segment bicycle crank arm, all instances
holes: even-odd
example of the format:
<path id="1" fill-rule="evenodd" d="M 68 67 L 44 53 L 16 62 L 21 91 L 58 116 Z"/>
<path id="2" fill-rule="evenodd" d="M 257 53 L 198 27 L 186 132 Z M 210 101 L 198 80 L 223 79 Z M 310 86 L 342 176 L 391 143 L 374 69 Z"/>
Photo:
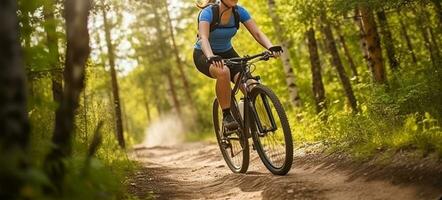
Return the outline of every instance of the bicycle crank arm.
<path id="1" fill-rule="evenodd" d="M 232 135 L 234 133 L 239 131 L 239 129 L 229 130 L 227 128 L 224 132 L 224 136 L 227 136 L 225 137 Z"/>

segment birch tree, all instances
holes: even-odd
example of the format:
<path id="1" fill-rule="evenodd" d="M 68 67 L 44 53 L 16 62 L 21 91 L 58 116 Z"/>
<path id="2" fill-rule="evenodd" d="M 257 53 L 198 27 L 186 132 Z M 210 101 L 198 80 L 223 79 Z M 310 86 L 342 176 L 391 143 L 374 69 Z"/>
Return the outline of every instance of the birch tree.
<path id="1" fill-rule="evenodd" d="M 275 0 L 268 0 L 268 4 L 270 16 L 272 20 L 275 31 L 276 36 L 283 49 L 284 53 L 280 56 L 282 61 L 285 74 L 286 83 L 287 85 L 290 97 L 290 102 L 296 107 L 300 107 L 302 102 L 301 101 L 298 90 L 299 90 L 296 84 L 296 79 L 294 74 L 293 67 L 290 61 L 291 56 L 288 47 L 288 41 L 282 34 L 286 32 L 281 24 L 281 21 L 277 13 L 276 8 L 276 4 Z"/>
<path id="2" fill-rule="evenodd" d="M 363 31 L 364 35 L 365 44 L 364 48 L 366 48 L 367 55 L 366 59 L 371 70 L 373 75 L 374 81 L 381 84 L 386 83 L 387 77 L 385 71 L 385 67 L 383 62 L 383 58 L 382 51 L 380 43 L 380 39 L 372 9 L 367 5 L 360 4 L 358 8 L 360 18 L 361 22 L 361 27 Z"/>

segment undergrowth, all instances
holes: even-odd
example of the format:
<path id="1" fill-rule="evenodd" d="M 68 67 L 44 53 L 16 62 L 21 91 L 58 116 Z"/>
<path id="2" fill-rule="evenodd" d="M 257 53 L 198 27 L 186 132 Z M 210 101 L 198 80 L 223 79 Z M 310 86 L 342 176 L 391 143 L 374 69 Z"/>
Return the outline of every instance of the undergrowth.
<path id="1" fill-rule="evenodd" d="M 29 163 L 29 170 L 21 171 L 17 169 L 8 171 L 15 173 L 20 173 L 26 184 L 17 195 L 19 199 L 135 199 L 127 193 L 125 186 L 126 177 L 132 173 L 139 167 L 137 163 L 128 158 L 126 152 L 119 148 L 113 128 L 112 118 L 108 116 L 107 106 L 102 104 L 98 106 L 93 104 L 88 104 L 88 109 L 94 111 L 85 114 L 85 107 L 82 103 L 76 113 L 76 124 L 72 140 L 72 155 L 63 161 L 67 167 L 61 193 L 56 195 L 47 193 L 47 188 L 54 188 L 44 171 L 44 161 L 52 146 L 51 139 L 53 131 L 56 105 L 51 100 L 50 93 L 46 92 L 42 89 L 35 89 L 36 94 L 30 99 L 29 108 L 29 114 L 31 125 L 31 135 L 27 159 Z M 90 157 L 87 156 L 89 147 L 92 140 L 94 129 L 98 121 L 103 121 L 104 125 L 101 130 L 102 142 L 94 156 Z M 47 79 L 42 79 L 34 84 L 36 88 L 43 88 L 44 85 L 49 84 Z M 89 121 L 88 126 L 81 120 Z M 132 140 L 128 138 L 129 147 Z M 19 156 L 10 156 L 16 158 Z"/>
<path id="2" fill-rule="evenodd" d="M 431 69 L 420 71 L 397 73 L 387 86 L 372 84 L 355 84 L 355 90 L 358 95 L 360 112 L 354 114 L 347 108 L 342 110 L 343 105 L 337 101 L 328 104 L 328 109 L 318 115 L 312 114 L 313 106 L 308 106 L 301 111 L 294 111 L 289 113 L 290 122 L 292 126 L 295 142 L 301 143 L 320 142 L 331 148 L 336 148 L 348 152 L 356 158 L 361 159 L 367 159 L 382 150 L 409 150 L 419 152 L 424 156 L 433 153 L 437 154 L 442 159 L 442 131 L 440 122 L 442 118 L 442 84 L 440 80 L 441 75 Z M 294 115 L 302 116 L 300 119 Z"/>

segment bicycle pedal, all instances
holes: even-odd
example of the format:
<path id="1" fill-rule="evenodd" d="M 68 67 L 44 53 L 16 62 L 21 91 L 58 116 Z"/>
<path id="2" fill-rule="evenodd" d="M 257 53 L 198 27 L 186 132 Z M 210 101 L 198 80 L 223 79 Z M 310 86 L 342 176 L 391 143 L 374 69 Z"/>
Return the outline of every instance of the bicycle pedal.
<path id="1" fill-rule="evenodd" d="M 222 139 L 221 144 L 224 149 L 230 148 L 231 146 L 231 145 L 226 139 Z"/>

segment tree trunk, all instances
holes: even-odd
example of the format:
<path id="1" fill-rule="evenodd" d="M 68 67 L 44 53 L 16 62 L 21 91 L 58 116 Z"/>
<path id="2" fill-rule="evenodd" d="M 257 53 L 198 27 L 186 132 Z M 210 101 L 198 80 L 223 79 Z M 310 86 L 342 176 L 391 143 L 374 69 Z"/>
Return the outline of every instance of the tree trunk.
<path id="1" fill-rule="evenodd" d="M 428 29 L 428 27 L 424 24 L 427 23 L 425 19 L 423 19 L 422 15 L 417 13 L 417 11 L 413 9 L 412 10 L 412 11 L 415 16 L 416 22 L 415 20 L 416 25 L 421 33 L 423 38 L 425 47 L 428 49 L 430 57 L 430 59 L 433 65 L 433 67 L 437 68 L 438 67 L 437 60 L 437 54 L 435 49 L 431 41 L 430 42 L 430 37 Z"/>
<path id="2" fill-rule="evenodd" d="M 172 75 L 172 71 L 170 66 L 165 66 L 165 68 L 163 68 L 163 72 L 166 76 L 167 81 L 175 110 L 181 118 L 181 107 L 178 98 L 175 85 L 174 83 L 174 79 Z M 158 40 L 161 42 L 165 41 L 164 37 L 164 33 L 161 27 L 161 19 L 158 12 L 158 7 L 157 3 L 153 2 L 153 11 L 155 19 L 156 24 L 156 28 L 158 36 Z M 163 58 L 168 58 L 167 52 L 165 50 L 166 46 L 161 44 L 161 48 L 159 48 L 160 57 Z M 166 64 L 170 64 L 168 63 L 166 62 Z"/>
<path id="3" fill-rule="evenodd" d="M 422 37 L 424 40 L 425 47 L 428 49 L 430 56 L 431 62 L 432 62 L 434 67 L 436 67 L 437 66 L 436 61 L 436 54 L 433 46 L 430 41 L 429 36 L 430 38 L 428 31 L 426 27 L 421 26 L 420 28 L 419 26 L 420 32 L 421 30 Z"/>
<path id="4" fill-rule="evenodd" d="M 440 60 L 441 58 L 439 46 L 438 42 L 437 37 L 434 32 L 432 28 L 429 27 L 428 29 L 430 34 L 430 38 L 432 43 L 432 45 L 434 49 L 436 58 L 438 62 L 442 61 Z"/>
<path id="5" fill-rule="evenodd" d="M 146 109 L 147 122 L 148 121 L 149 123 L 152 119 L 150 112 L 150 108 L 148 100 L 147 102 L 146 94 L 143 94 L 143 97 L 144 109 Z"/>
<path id="6" fill-rule="evenodd" d="M 286 78 L 286 83 L 288 87 L 290 97 L 290 101 L 294 107 L 300 107 L 302 104 L 299 94 L 297 84 L 296 86 L 296 81 L 292 66 L 290 60 L 291 56 L 289 50 L 287 46 L 287 41 L 282 34 L 286 32 L 281 24 L 280 19 L 276 11 L 276 4 L 274 0 L 268 0 L 269 12 L 271 18 L 275 29 L 275 33 L 284 51 L 284 52 L 281 56 L 282 61 L 285 74 Z"/>
<path id="7" fill-rule="evenodd" d="M 375 82 L 381 84 L 386 83 L 387 79 L 384 66 L 381 46 L 380 45 L 380 41 L 375 20 L 372 11 L 369 7 L 364 6 L 360 6 L 359 9 L 362 23 L 362 27 L 364 31 L 365 35 L 364 39 L 366 44 L 365 48 L 367 49 L 368 56 L 367 61 L 372 71 Z"/>
<path id="8" fill-rule="evenodd" d="M 111 38 L 111 28 L 108 21 L 104 4 L 102 7 L 102 11 L 103 21 L 105 32 L 105 37 L 107 45 L 109 63 L 110 67 L 112 91 L 113 97 L 116 121 L 116 132 L 119 145 L 123 150 L 125 147 L 125 141 L 123 133 L 123 126 L 121 106 L 120 98 L 119 93 L 118 82 L 115 67 L 115 58 L 114 49 Z"/>
<path id="9" fill-rule="evenodd" d="M 416 63 L 417 65 L 417 60 L 416 56 L 414 52 L 412 43 L 406 27 L 403 21 L 403 16 L 400 11 L 398 11 L 399 19 L 400 26 L 402 35 L 403 35 L 407 45 L 408 51 L 409 52 L 412 59 L 415 65 Z"/>
<path id="10" fill-rule="evenodd" d="M 353 112 L 357 112 L 358 111 L 357 106 L 357 102 L 355 97 L 353 91 L 350 81 L 346 74 L 345 70 L 341 61 L 330 25 L 326 18 L 324 13 L 322 17 L 322 19 L 323 27 L 322 27 L 327 43 L 326 45 L 328 50 L 332 57 L 332 62 L 335 67 L 337 71 L 346 95 Z"/>
<path id="11" fill-rule="evenodd" d="M 436 60 L 438 67 L 440 64 L 441 59 L 439 46 L 438 42 L 439 42 L 437 37 L 433 30 L 434 29 L 431 24 L 431 17 L 427 10 L 424 8 L 422 8 L 422 13 L 425 21 L 425 27 L 428 29 L 431 43 L 432 47 L 433 47 Z"/>
<path id="12" fill-rule="evenodd" d="M 326 108 L 325 95 L 325 91 L 324 86 L 322 80 L 320 61 L 318 50 L 317 43 L 315 36 L 315 32 L 313 28 L 311 28 L 306 32 L 306 36 L 308 41 L 308 46 L 310 58 L 311 65 L 312 79 L 312 86 L 314 98 L 315 98 L 316 108 L 317 113 L 319 113 L 325 109 Z"/>
<path id="13" fill-rule="evenodd" d="M 380 25 L 381 32 L 383 36 L 383 42 L 385 46 L 386 52 L 387 50 L 387 55 L 392 72 L 393 71 L 397 71 L 400 66 L 400 65 L 396 57 L 394 42 L 388 23 L 387 17 L 384 10 L 382 10 L 377 12 L 377 15 Z"/>
<path id="14" fill-rule="evenodd" d="M 155 106 L 157 110 L 158 116 L 162 116 L 163 114 L 163 110 L 161 105 L 158 101 L 158 99 L 156 99 L 155 104 Z"/>
<path id="15" fill-rule="evenodd" d="M 441 28 L 442 24 L 442 2 L 439 0 L 431 0 L 431 1 L 433 4 L 435 8 L 435 12 L 437 13 L 438 19 L 439 20 L 438 27 Z"/>
<path id="16" fill-rule="evenodd" d="M 171 95 L 175 110 L 178 114 L 180 117 L 181 115 L 181 108 L 180 103 L 178 99 L 177 93 L 174 84 L 174 80 L 170 71 L 165 71 L 165 75 L 166 74 L 169 87 L 169 91 Z"/>
<path id="17" fill-rule="evenodd" d="M 53 144 L 52 148 L 45 161 L 45 170 L 52 183 L 52 185 L 56 187 L 58 192 L 62 192 L 63 181 L 65 173 L 65 166 L 63 160 L 67 158 L 71 155 L 72 147 L 71 142 L 74 125 L 74 112 L 78 107 L 80 94 L 84 87 L 85 65 L 90 52 L 88 27 L 87 26 L 89 12 L 91 5 L 91 1 L 87 0 L 65 0 L 64 5 L 65 10 L 66 28 L 67 43 L 64 76 L 65 86 L 63 92 L 63 97 L 60 106 L 57 110 L 56 115 L 54 134 L 52 140 Z"/>
<path id="18" fill-rule="evenodd" d="M 360 46 L 363 56 L 364 60 L 368 60 L 369 55 L 366 42 L 366 37 L 367 35 L 364 30 L 361 18 L 360 12 L 358 8 L 355 8 L 355 12 L 354 21 L 359 30 L 360 41 L 359 39 Z M 373 71 L 369 63 L 367 61 L 367 66 L 370 71 Z"/>
<path id="19" fill-rule="evenodd" d="M 193 103 L 194 103 L 192 96 L 191 88 L 185 72 L 184 71 L 183 66 L 184 66 L 180 58 L 178 48 L 176 42 L 174 33 L 174 29 L 172 25 L 172 21 L 170 17 L 169 10 L 168 6 L 166 5 L 167 10 L 166 14 L 168 22 L 168 27 L 170 32 L 170 36 L 172 41 L 173 49 L 175 57 L 181 80 L 183 84 L 187 99 L 191 106 L 194 107 Z"/>
<path id="20" fill-rule="evenodd" d="M 60 57 L 59 53 L 58 38 L 56 30 L 57 25 L 54 14 L 55 10 L 55 5 L 56 5 L 54 0 L 49 0 L 44 2 L 43 10 L 45 22 L 44 23 L 44 27 L 46 34 L 47 41 L 47 45 L 49 50 L 49 55 L 48 59 L 51 70 L 52 92 L 53 98 L 55 102 L 60 103 L 62 96 L 62 71 L 59 64 L 60 62 L 59 57 Z"/>
<path id="21" fill-rule="evenodd" d="M 17 11 L 17 1 L 13 0 L 4 0 L 0 5 L 0 20 L 2 24 L 0 31 L 0 164 L 1 168 L 0 179 L 0 199 L 19 199 L 20 193 L 23 192 L 24 180 L 23 174 L 28 166 L 26 153 L 29 141 L 30 133 L 29 123 L 27 110 L 26 87 L 26 78 L 21 51 L 19 37 Z"/>
<path id="22" fill-rule="evenodd" d="M 144 103 L 147 119 L 147 121 L 150 122 L 151 120 L 151 113 L 149 103 L 146 96 L 147 95 L 145 90 L 144 89 L 143 96 L 143 105 Z"/>
<path id="23" fill-rule="evenodd" d="M 355 64 L 351 54 L 344 37 L 340 28 L 340 24 L 336 25 L 336 30 L 338 34 L 338 36 L 345 54 L 350 66 L 350 68 L 352 71 L 353 77 L 358 77 L 358 72 Z"/>
<path id="24" fill-rule="evenodd" d="M 116 121 L 115 112 L 115 107 L 113 102 L 112 89 L 111 77 L 105 76 L 103 77 L 106 80 L 104 81 L 108 84 L 105 85 L 105 92 L 107 100 L 109 100 L 109 105 L 106 105 L 106 110 L 108 110 L 108 116 L 110 117 L 110 121 Z M 103 67 L 100 70 L 106 71 L 106 59 L 104 56 L 100 56 L 100 60 L 99 64 Z M 100 46 L 99 44 L 98 51 L 99 51 L 101 55 L 102 54 L 104 53 L 104 49 L 101 44 Z M 95 36 L 95 40 L 97 41 L 101 41 L 101 39 L 100 34 L 96 33 Z M 112 126 L 114 133 L 118 132 L 116 126 Z M 94 18 L 94 21 L 91 22 L 96 23 L 97 18 Z"/>

